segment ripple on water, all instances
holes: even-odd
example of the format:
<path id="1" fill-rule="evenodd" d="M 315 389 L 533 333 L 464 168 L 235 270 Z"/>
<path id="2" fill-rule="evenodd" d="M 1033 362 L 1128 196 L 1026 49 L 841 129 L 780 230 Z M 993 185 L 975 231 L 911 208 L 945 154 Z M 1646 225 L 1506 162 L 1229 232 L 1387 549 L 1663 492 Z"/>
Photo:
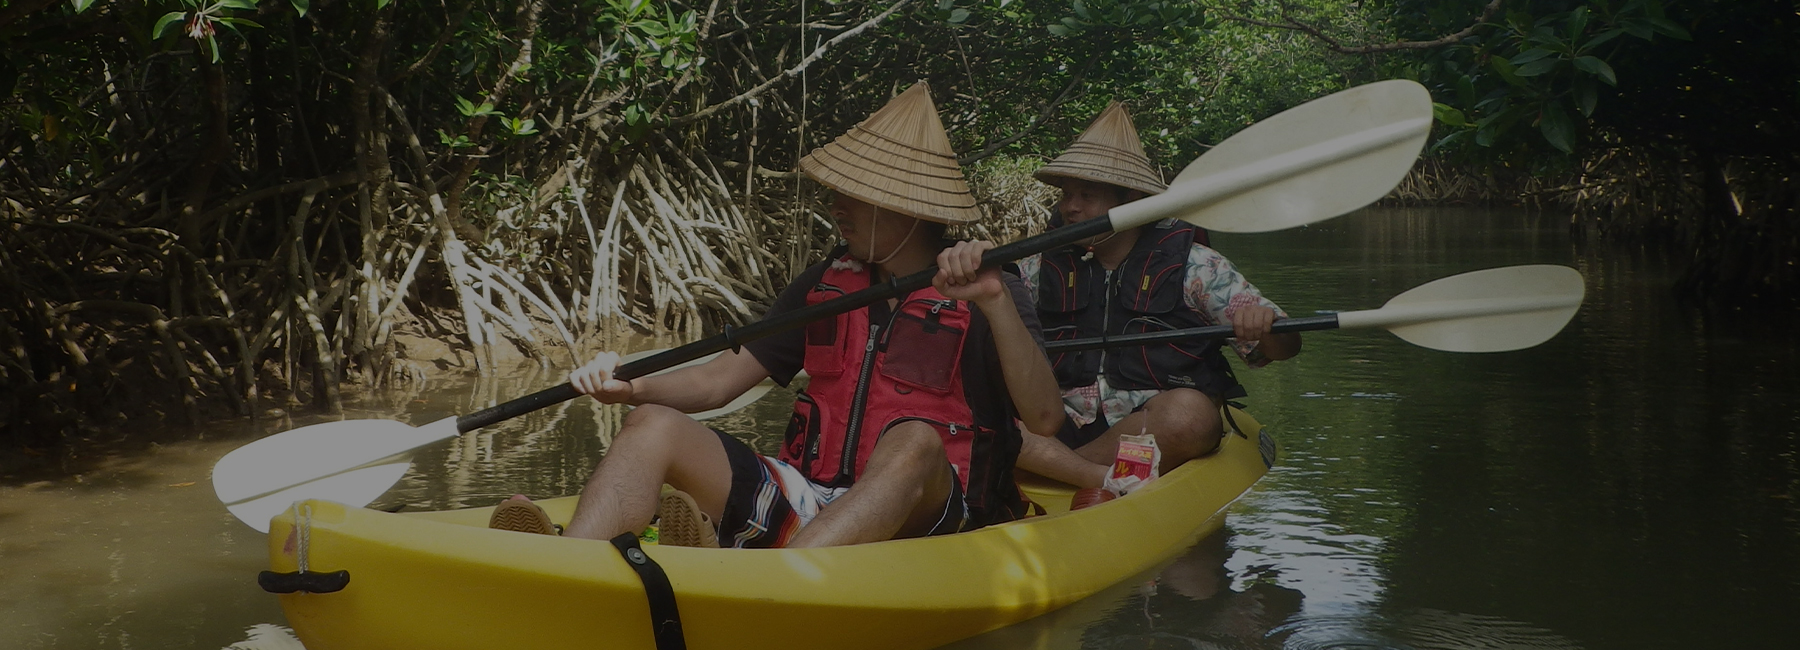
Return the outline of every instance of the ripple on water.
<path id="1" fill-rule="evenodd" d="M 246 639 L 227 646 L 222 650 L 306 650 L 290 628 L 281 625 L 265 624 L 255 624 L 246 629 Z"/>
<path id="2" fill-rule="evenodd" d="M 1285 636 L 1284 647 L 1290 650 L 1328 650 L 1374 648 L 1390 648 L 1412 650 L 1579 650 L 1582 646 L 1568 638 L 1540 627 L 1500 617 L 1417 608 L 1394 616 L 1364 611 L 1295 616 L 1286 623 L 1270 631 L 1270 637 Z"/>

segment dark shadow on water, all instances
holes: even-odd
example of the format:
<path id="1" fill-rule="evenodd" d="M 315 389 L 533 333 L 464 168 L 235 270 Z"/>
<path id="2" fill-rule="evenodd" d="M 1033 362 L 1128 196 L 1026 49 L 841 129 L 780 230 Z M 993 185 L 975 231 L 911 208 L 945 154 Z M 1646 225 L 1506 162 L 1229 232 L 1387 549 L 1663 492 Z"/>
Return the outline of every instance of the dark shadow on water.
<path id="1" fill-rule="evenodd" d="M 1277 631 L 1303 608 L 1304 596 L 1300 591 L 1277 584 L 1279 576 L 1268 567 L 1250 566 L 1234 575 L 1227 565 L 1234 552 L 1234 532 L 1226 527 L 1205 538 L 1174 559 L 1149 572 L 1131 578 L 1066 607 L 1015 625 L 945 646 L 940 650 L 1034 649 L 1041 650 L 1172 648 L 1282 648 L 1283 640 Z"/>

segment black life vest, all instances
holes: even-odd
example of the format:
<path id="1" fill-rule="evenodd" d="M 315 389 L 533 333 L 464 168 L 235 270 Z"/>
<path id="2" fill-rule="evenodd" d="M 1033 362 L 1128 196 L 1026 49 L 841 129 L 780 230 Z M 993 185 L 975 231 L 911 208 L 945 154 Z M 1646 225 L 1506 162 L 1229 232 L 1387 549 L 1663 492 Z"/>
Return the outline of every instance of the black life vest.
<path id="1" fill-rule="evenodd" d="M 1137 241 L 1122 263 L 1111 274 L 1082 247 L 1074 246 L 1043 254 L 1037 280 L 1037 304 L 1046 341 L 1153 332 L 1212 325 L 1186 303 L 1186 262 L 1200 230 L 1180 220 L 1166 220 L 1141 229 Z M 1111 387 L 1127 390 L 1165 390 L 1184 387 L 1227 398 L 1244 395 L 1221 352 L 1219 340 L 1184 340 L 1166 343 L 1052 354 L 1051 359 L 1059 385 L 1065 389 L 1094 385 L 1103 371 Z"/>

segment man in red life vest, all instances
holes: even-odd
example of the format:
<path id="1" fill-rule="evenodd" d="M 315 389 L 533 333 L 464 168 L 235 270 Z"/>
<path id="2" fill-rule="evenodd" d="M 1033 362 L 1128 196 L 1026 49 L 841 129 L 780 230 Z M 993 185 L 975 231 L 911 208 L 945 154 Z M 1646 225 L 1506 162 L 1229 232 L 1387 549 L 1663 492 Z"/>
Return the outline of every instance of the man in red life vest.
<path id="1" fill-rule="evenodd" d="M 1243 277 L 1227 259 L 1206 245 L 1204 231 L 1172 219 L 1084 241 L 1020 261 L 1021 275 L 1033 289 L 1046 339 L 1060 340 L 1157 331 L 1230 323 L 1236 332 L 1229 345 L 1252 368 L 1296 355 L 1302 346 L 1299 334 L 1271 334 L 1272 323 L 1286 315 Z M 1121 435 L 1151 434 L 1161 452 L 1161 473 L 1215 449 L 1222 433 L 1221 410 L 1225 400 L 1244 394 L 1214 340 L 1178 342 L 1050 355 L 1068 416 L 1053 440 L 1026 435 L 1019 467 L 1087 489 L 1075 495 L 1078 506 L 1117 496 L 1100 490 L 1118 452 Z M 1159 173 L 1146 156 L 1132 120 L 1121 103 L 1112 102 L 1065 153 L 1035 173 L 1039 180 L 1062 188 L 1057 212 L 1070 224 L 1102 216 L 1115 207 L 1167 189 Z"/>
<path id="2" fill-rule="evenodd" d="M 1022 439 L 1016 420 L 1037 431 L 1058 431 L 1064 414 L 1026 287 L 1018 277 L 979 267 L 987 242 L 944 243 L 945 226 L 980 219 L 925 85 L 921 81 L 839 139 L 802 159 L 799 169 L 836 193 L 829 212 L 846 244 L 798 275 L 765 319 L 936 265 L 940 268 L 932 287 L 756 341 L 701 365 L 624 382 L 611 377 L 619 355 L 604 352 L 569 376 L 574 387 L 602 402 L 635 404 L 585 488 L 564 535 L 601 540 L 643 529 L 660 510 L 662 544 L 691 546 L 794 547 L 829 546 L 955 532 L 1017 518 L 1025 510 L 1011 473 Z M 811 381 L 798 397 L 779 457 L 761 457 L 742 442 L 685 415 L 722 406 L 767 377 L 785 385 L 804 367 Z M 548 522 L 524 497 L 513 497 L 496 509 L 494 526 L 547 532 Z M 665 482 L 679 490 L 661 495 Z"/>

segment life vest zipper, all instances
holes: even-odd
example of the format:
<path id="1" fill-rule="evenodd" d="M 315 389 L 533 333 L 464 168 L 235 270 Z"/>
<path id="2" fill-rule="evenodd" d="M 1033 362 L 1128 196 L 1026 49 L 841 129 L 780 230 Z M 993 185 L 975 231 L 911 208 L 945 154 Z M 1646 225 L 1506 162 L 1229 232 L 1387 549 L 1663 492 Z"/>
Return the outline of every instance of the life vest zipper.
<path id="1" fill-rule="evenodd" d="M 1100 306 L 1102 315 L 1102 322 L 1101 337 L 1111 335 L 1110 322 L 1110 301 L 1116 289 L 1116 274 L 1112 269 L 1105 270 L 1105 275 L 1102 285 L 1102 302 Z M 1104 382 L 1106 371 L 1107 348 L 1101 348 L 1099 363 L 1096 373 L 1098 383 Z M 1103 397 L 1099 407 L 1099 416 L 1104 417 L 1104 402 Z"/>
<path id="2" fill-rule="evenodd" d="M 870 323 L 863 360 L 853 395 L 853 399 L 848 417 L 848 425 L 840 463 L 840 471 L 834 482 L 842 482 L 854 475 L 855 465 L 859 444 L 860 432 L 869 385 L 872 378 L 875 354 L 881 325 Z"/>

